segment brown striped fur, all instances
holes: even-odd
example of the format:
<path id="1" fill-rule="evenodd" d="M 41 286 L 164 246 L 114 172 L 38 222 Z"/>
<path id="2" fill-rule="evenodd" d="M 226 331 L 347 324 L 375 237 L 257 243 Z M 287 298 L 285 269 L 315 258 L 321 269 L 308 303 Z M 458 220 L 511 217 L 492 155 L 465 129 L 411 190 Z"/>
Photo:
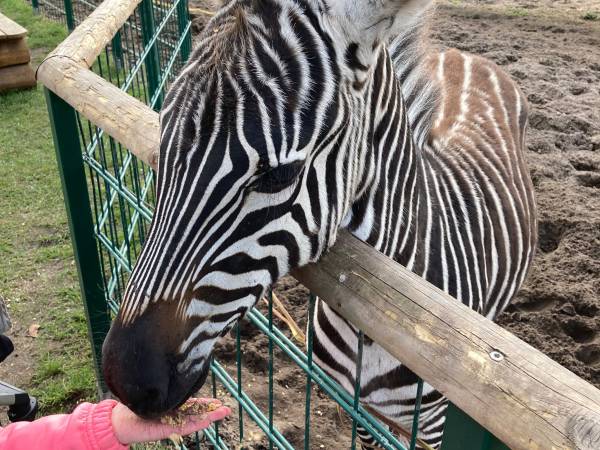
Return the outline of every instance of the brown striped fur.
<path id="1" fill-rule="evenodd" d="M 524 204 L 520 205 L 525 215 L 522 219 L 522 224 L 529 232 L 531 248 L 535 248 L 537 241 L 537 221 L 535 210 L 534 190 L 525 159 L 525 136 L 528 124 L 528 104 L 526 98 L 518 86 L 505 71 L 488 59 L 453 49 L 428 54 L 426 65 L 434 76 L 440 95 L 429 138 L 430 146 L 439 151 L 452 151 L 458 159 L 465 153 L 477 160 L 484 158 L 493 161 L 505 180 L 511 180 L 515 198 L 524 200 Z M 486 116 L 490 110 L 494 116 L 492 122 Z"/>

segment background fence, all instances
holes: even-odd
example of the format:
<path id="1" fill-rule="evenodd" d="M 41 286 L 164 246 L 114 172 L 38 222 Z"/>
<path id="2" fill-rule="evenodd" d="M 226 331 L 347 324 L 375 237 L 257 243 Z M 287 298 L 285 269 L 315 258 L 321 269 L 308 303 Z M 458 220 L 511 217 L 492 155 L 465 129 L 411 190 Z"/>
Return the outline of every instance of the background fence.
<path id="1" fill-rule="evenodd" d="M 42 13 L 52 19 L 61 21 L 66 24 L 67 28 L 71 31 L 88 16 L 93 12 L 101 1 L 93 0 L 30 0 L 34 11 Z"/>
<path id="2" fill-rule="evenodd" d="M 108 0 L 41 65 L 40 78 L 48 88 L 47 99 L 84 302 L 88 318 L 100 390 L 104 391 L 99 363 L 102 342 L 109 326 L 111 317 L 117 312 L 128 276 L 140 252 L 152 217 L 155 199 L 154 172 L 144 161 L 152 161 L 158 138 L 157 127 L 145 110 L 132 97 L 157 110 L 171 81 L 189 56 L 191 49 L 190 25 L 185 0 Z M 419 415 L 419 406 L 414 410 L 412 430 L 408 430 L 409 443 L 404 445 L 359 404 L 359 389 L 349 394 L 312 362 L 312 325 L 309 320 L 306 350 L 296 345 L 287 332 L 274 325 L 274 303 L 270 295 L 266 309 L 255 309 L 248 314 L 249 321 L 266 337 L 266 401 L 257 401 L 246 392 L 242 356 L 243 337 L 239 326 L 235 332 L 235 364 L 228 369 L 216 359 L 212 364 L 210 382 L 213 395 L 222 397 L 224 392 L 238 404 L 237 418 L 228 421 L 226 433 L 216 425 L 206 431 L 203 440 L 216 449 L 226 449 L 246 440 L 248 430 L 259 429 L 268 437 L 268 448 L 311 448 L 311 419 L 315 413 L 311 403 L 315 386 L 332 399 L 352 420 L 347 441 L 353 449 L 356 444 L 356 427 L 358 423 L 372 434 L 384 449 L 415 448 L 417 442 L 415 428 Z M 274 375 L 277 353 L 292 361 L 305 375 L 303 398 L 304 420 L 302 438 L 294 440 L 280 429 Z M 451 406 L 444 441 L 444 449 L 498 449 L 506 447 L 468 416 Z M 86 8 L 93 9 L 94 3 L 66 0 L 64 4 L 42 1 L 37 6 L 51 16 L 64 17 L 69 28 L 83 20 Z M 362 333 L 357 350 L 358 367 L 362 357 Z M 321 282 L 311 285 L 316 289 L 325 289 L 326 283 L 321 276 Z M 314 305 L 312 295 L 307 301 L 307 311 Z M 139 159 L 127 148 L 135 146 Z M 318 293 L 327 300 L 327 291 Z M 195 446 L 202 440 L 196 435 Z"/>

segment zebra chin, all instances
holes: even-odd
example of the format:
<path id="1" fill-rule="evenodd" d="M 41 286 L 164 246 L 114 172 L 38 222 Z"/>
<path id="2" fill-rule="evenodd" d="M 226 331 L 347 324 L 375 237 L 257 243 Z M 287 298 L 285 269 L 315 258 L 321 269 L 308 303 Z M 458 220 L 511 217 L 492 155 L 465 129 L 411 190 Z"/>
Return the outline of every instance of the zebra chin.
<path id="1" fill-rule="evenodd" d="M 174 303 L 166 302 L 157 302 L 134 321 L 123 325 L 118 316 L 114 321 L 103 345 L 102 358 L 103 375 L 106 383 L 112 394 L 139 416 L 148 419 L 155 419 L 177 408 L 196 392 L 205 382 L 210 368 L 210 354 L 196 360 L 193 369 L 180 370 L 185 357 L 179 353 L 181 344 L 190 333 L 191 324 L 181 323 L 174 323 L 172 314 Z"/>

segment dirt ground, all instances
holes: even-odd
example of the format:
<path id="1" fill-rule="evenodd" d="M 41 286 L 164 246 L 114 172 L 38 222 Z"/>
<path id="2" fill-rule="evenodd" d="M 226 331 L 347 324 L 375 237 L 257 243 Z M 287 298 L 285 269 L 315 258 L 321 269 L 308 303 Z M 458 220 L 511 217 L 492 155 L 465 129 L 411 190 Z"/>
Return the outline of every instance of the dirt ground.
<path id="1" fill-rule="evenodd" d="M 529 100 L 531 110 L 527 157 L 535 188 L 539 215 L 539 246 L 533 267 L 524 286 L 510 307 L 498 320 L 501 325 L 583 378 L 600 387 L 600 16 L 595 21 L 593 13 L 600 15 L 600 2 L 585 0 L 499 1 L 440 1 L 432 22 L 432 47 L 453 47 L 487 57 L 499 64 L 516 79 Z M 303 444 L 305 376 L 284 356 L 275 359 L 275 424 L 296 447 Z M 311 448 L 344 448 L 350 441 L 350 423 L 321 392 L 316 391 L 313 402 L 311 439 Z M 262 334 L 246 325 L 243 339 L 244 390 L 262 406 L 266 405 L 267 341 Z M 292 314 L 303 327 L 307 309 L 307 291 L 292 280 L 286 278 L 276 288 Z M 216 10 L 218 0 L 191 0 L 192 10 L 195 14 L 194 29 L 198 33 L 208 17 L 193 7 Z M 218 355 L 231 374 L 235 374 L 235 345 L 231 337 L 221 346 Z M 265 440 L 251 425 L 245 448 L 264 448 Z M 229 442 L 237 436 L 237 417 L 224 424 L 224 436 Z"/>
<path id="2" fill-rule="evenodd" d="M 442 6 L 432 28 L 434 40 L 443 45 L 486 56 L 502 66 L 516 79 L 528 98 L 531 110 L 527 157 L 536 192 L 539 217 L 539 247 L 533 267 L 524 286 L 506 313 L 499 320 L 501 325 L 588 381 L 600 385 L 600 22 L 580 20 L 584 13 L 600 6 L 600 2 L 572 1 L 521 1 L 517 2 L 486 2 L 504 4 L 487 8 L 477 7 L 480 2 L 461 2 L 462 7 Z"/>

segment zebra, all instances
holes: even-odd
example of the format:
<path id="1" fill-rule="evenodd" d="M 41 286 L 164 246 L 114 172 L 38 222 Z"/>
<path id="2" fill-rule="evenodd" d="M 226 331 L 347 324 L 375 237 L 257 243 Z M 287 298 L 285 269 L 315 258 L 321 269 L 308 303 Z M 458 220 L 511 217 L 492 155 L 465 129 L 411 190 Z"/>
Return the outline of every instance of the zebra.
<path id="1" fill-rule="evenodd" d="M 505 308 L 523 282 L 533 258 L 537 225 L 532 185 L 523 155 L 528 113 L 527 102 L 516 84 L 491 61 L 455 50 L 433 51 L 424 39 L 432 0 L 230 0 L 206 26 L 188 63 L 172 84 L 160 113 L 161 133 L 156 209 L 147 240 L 129 280 L 119 312 L 103 345 L 103 372 L 108 386 L 116 396 L 142 417 L 155 417 L 180 405 L 205 382 L 215 343 L 249 310 L 275 281 L 298 267 L 318 260 L 334 243 L 341 227 L 492 320 Z M 399 428 L 406 427 L 415 403 L 417 376 L 367 337 L 363 355 L 360 400 Z M 314 359 L 350 393 L 354 388 L 357 329 L 318 299 L 314 309 Z M 425 383 L 418 437 L 435 449 L 441 445 L 447 400 Z M 374 447 L 371 436 L 360 430 L 364 448 Z"/>

